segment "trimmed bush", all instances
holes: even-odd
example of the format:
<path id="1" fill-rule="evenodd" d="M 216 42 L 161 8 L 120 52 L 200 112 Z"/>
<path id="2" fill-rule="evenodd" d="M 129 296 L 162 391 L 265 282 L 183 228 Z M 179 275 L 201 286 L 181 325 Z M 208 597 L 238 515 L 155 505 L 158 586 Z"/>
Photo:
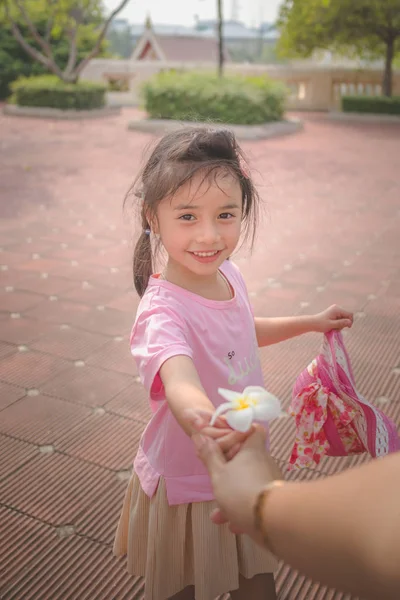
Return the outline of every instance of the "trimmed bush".
<path id="1" fill-rule="evenodd" d="M 45 75 L 36 77 L 21 78 L 12 83 L 11 87 L 13 92 L 13 100 L 17 105 L 33 107 L 47 107 L 64 110 L 88 110 L 101 108 L 105 106 L 105 100 L 106 86 L 96 83 L 81 81 L 75 84 L 67 84 L 63 82 L 55 76 L 51 75 Z"/>
<path id="2" fill-rule="evenodd" d="M 211 121 L 229 124 L 250 125 L 282 120 L 284 112 L 286 93 L 286 88 L 278 82 L 274 82 L 265 77 L 250 77 L 228 76 L 220 78 L 213 74 L 168 72 L 159 74 L 144 84 L 143 89 L 145 108 L 151 118 L 162 119 L 171 119 L 185 121 Z"/>
<path id="3" fill-rule="evenodd" d="M 345 112 L 368 113 L 375 114 L 398 115 L 400 116 L 400 97 L 370 96 L 344 96 L 342 99 L 342 110 Z"/>

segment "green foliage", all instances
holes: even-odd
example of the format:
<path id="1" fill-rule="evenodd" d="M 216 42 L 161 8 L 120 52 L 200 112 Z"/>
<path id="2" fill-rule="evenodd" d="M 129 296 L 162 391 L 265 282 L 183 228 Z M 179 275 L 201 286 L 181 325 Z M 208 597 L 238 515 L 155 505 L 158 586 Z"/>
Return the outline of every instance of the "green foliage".
<path id="1" fill-rule="evenodd" d="M 0 22 L 8 22 L 11 18 L 19 25 L 26 23 L 25 14 L 34 24 L 45 20 L 48 27 L 48 32 L 51 39 L 58 39 L 64 36 L 66 32 L 70 31 L 78 25 L 78 36 L 88 37 L 86 35 L 93 33 L 93 29 L 99 27 L 103 21 L 103 4 L 100 0 L 2 0 L 1 7 L 8 6 L 9 18 L 6 15 L 6 10 L 0 11 Z"/>
<path id="2" fill-rule="evenodd" d="M 0 99 L 7 98 L 11 92 L 10 86 L 11 82 L 22 76 L 28 77 L 48 73 L 47 69 L 25 52 L 13 35 L 9 23 L 0 21 Z M 68 42 L 64 37 L 52 39 L 53 57 L 62 70 L 67 66 L 69 50 Z M 95 42 L 96 34 L 94 28 L 86 30 L 80 37 L 77 56 L 79 61 L 83 59 L 92 48 Z M 20 24 L 20 27 L 25 39 L 34 47 L 38 47 L 30 34 L 26 25 Z M 43 36 L 46 31 L 47 22 L 43 17 L 34 24 L 39 31 Z M 101 48 L 100 56 L 107 56 L 107 43 L 103 42 Z"/>
<path id="3" fill-rule="evenodd" d="M 385 97 L 359 96 L 344 96 L 342 99 L 342 109 L 344 112 L 367 113 L 393 115 L 400 115 L 400 97 L 393 97 L 389 98 Z"/>
<path id="4" fill-rule="evenodd" d="M 382 57 L 385 52 L 385 43 L 389 37 L 400 38 L 400 0 L 284 0 L 281 6 L 278 21 L 278 27 L 281 33 L 278 46 L 281 53 L 288 56 L 309 57 L 315 49 L 332 49 L 339 52 L 371 58 Z M 400 44 L 395 50 L 400 53 Z"/>
<path id="5" fill-rule="evenodd" d="M 260 124 L 268 122 L 282 120 L 284 113 L 286 90 L 280 83 L 274 82 L 265 77 L 241 77 L 227 76 L 220 78 L 213 74 L 201 73 L 178 73 L 171 72 L 159 74 L 144 85 L 143 90 L 145 102 L 145 108 L 151 118 L 158 118 L 191 121 L 211 121 L 232 124 Z"/>
<path id="6" fill-rule="evenodd" d="M 338 54 L 370 60 L 375 59 L 385 59 L 385 73 L 383 83 L 383 90 L 386 95 L 391 95 L 391 75 L 393 62 L 400 53 L 400 0 L 284 0 L 280 10 L 278 25 L 281 33 L 278 48 L 281 55 L 289 57 L 310 57 L 316 49 L 328 49 Z"/>
<path id="7" fill-rule="evenodd" d="M 50 107 L 65 110 L 69 109 L 78 110 L 87 110 L 101 108 L 105 106 L 105 97 L 106 87 L 96 83 L 81 81 L 75 84 L 66 84 L 54 75 L 42 75 L 36 77 L 22 78 L 12 83 L 11 87 L 13 92 L 13 101 L 21 106 L 40 107 Z"/>
<path id="8" fill-rule="evenodd" d="M 9 84 L 20 76 L 36 75 L 44 72 L 44 68 L 40 65 L 28 57 L 24 51 L 12 35 L 10 29 L 5 25 L 0 24 L 0 99 L 6 98 L 11 92 Z"/>

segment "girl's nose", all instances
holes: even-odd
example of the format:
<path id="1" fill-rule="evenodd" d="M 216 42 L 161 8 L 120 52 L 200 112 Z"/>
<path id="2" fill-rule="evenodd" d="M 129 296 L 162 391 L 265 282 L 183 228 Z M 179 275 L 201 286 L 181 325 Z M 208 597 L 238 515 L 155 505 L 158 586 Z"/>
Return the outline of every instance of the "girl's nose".
<path id="1" fill-rule="evenodd" d="M 221 236 L 218 228 L 216 224 L 210 223 L 208 224 L 203 224 L 203 225 L 197 236 L 199 242 L 203 244 L 215 244 L 220 240 Z"/>

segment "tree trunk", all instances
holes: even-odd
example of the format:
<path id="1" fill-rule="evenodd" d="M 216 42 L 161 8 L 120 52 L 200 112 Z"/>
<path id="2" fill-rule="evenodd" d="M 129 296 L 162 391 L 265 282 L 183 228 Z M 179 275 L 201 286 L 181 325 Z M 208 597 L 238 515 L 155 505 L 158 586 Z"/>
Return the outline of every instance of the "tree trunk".
<path id="1" fill-rule="evenodd" d="M 218 76 L 221 77 L 223 76 L 224 60 L 224 51 L 223 28 L 223 15 L 222 0 L 217 0 L 218 14 Z"/>
<path id="2" fill-rule="evenodd" d="M 40 47 L 42 51 L 38 50 L 28 42 L 24 38 L 18 25 L 10 13 L 9 6 L 9 0 L 0 0 L 0 4 L 4 4 L 6 16 L 10 23 L 13 35 L 27 53 L 35 60 L 42 64 L 50 71 L 57 75 L 59 79 L 67 83 L 76 83 L 82 71 L 92 58 L 96 56 L 100 50 L 102 41 L 105 37 L 108 28 L 111 22 L 120 11 L 127 5 L 130 0 L 120 0 L 120 4 L 114 10 L 105 21 L 101 29 L 93 48 L 79 64 L 76 64 L 77 56 L 78 21 L 76 28 L 70 36 L 70 49 L 67 68 L 63 71 L 59 68 L 53 56 L 50 43 L 51 29 L 53 22 L 48 23 L 48 27 L 45 36 L 40 35 L 24 6 L 22 0 L 12 0 L 17 6 L 25 24 Z"/>
<path id="3" fill-rule="evenodd" d="M 390 37 L 386 44 L 385 66 L 384 71 L 382 86 L 382 92 L 384 96 L 391 97 L 392 95 L 392 66 L 394 54 L 394 40 Z"/>

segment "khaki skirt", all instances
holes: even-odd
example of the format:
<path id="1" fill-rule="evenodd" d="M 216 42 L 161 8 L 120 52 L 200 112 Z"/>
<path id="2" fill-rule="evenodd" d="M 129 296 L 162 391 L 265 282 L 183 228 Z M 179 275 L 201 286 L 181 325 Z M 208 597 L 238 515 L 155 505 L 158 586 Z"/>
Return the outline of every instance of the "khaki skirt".
<path id="1" fill-rule="evenodd" d="M 276 559 L 268 552 L 255 544 L 248 536 L 231 534 L 227 525 L 217 526 L 210 521 L 210 512 L 216 505 L 215 501 L 168 506 L 165 483 L 161 477 L 156 494 L 150 499 L 143 491 L 135 473 L 128 485 L 116 534 L 113 551 L 115 556 L 120 557 L 127 555 L 127 569 L 131 575 L 145 577 L 145 600 L 166 600 L 187 586 L 195 585 L 195 600 L 210 600 L 239 587 L 239 573 L 246 578 L 251 578 L 257 574 L 275 572 L 278 564 Z"/>

